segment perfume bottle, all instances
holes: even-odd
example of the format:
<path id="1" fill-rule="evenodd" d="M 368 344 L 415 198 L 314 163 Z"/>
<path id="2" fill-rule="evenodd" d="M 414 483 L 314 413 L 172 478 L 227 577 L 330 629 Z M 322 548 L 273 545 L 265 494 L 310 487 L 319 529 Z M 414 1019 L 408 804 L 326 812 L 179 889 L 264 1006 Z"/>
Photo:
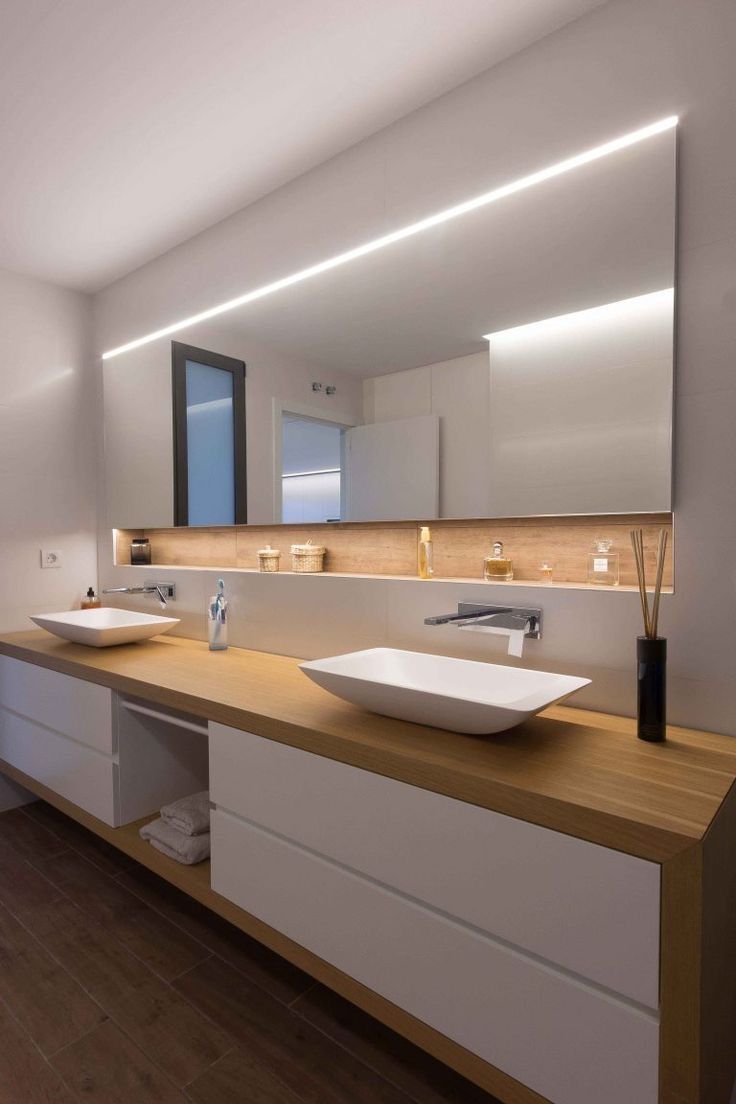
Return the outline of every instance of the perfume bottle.
<path id="1" fill-rule="evenodd" d="M 550 561 L 546 560 L 539 565 L 539 569 L 540 582 L 545 583 L 550 583 L 553 581 L 554 571 L 554 566 Z"/>
<path id="2" fill-rule="evenodd" d="M 614 542 L 609 539 L 597 539 L 594 544 L 594 551 L 588 554 L 588 560 L 587 579 L 589 583 L 597 585 L 614 586 L 619 585 L 619 553 L 611 551 Z"/>
<path id="3" fill-rule="evenodd" d="M 491 555 L 484 558 L 484 577 L 486 581 L 497 582 L 505 582 L 513 580 L 513 565 L 511 559 L 504 556 L 503 545 L 501 542 L 495 542 L 493 546 L 493 551 Z"/>
<path id="4" fill-rule="evenodd" d="M 433 545 L 430 528 L 426 526 L 422 526 L 420 530 L 418 546 L 418 574 L 421 579 L 432 579 L 434 574 L 433 563 Z"/>

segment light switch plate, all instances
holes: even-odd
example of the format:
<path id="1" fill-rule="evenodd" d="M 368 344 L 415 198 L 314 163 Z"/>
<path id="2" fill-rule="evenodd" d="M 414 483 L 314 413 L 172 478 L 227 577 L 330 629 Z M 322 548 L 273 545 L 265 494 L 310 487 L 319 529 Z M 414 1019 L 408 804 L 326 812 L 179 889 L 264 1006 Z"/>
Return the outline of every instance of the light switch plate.
<path id="1" fill-rule="evenodd" d="M 52 550 L 42 549 L 40 553 L 40 562 L 42 568 L 61 568 L 63 565 L 63 556 L 61 550 Z"/>

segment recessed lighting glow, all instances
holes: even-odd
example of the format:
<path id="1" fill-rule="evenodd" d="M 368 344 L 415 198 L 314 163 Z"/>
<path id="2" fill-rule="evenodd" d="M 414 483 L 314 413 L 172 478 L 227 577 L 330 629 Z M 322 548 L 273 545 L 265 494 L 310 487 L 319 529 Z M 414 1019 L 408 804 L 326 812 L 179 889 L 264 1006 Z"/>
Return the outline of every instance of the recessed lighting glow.
<path id="1" fill-rule="evenodd" d="M 654 123 L 592 148 L 473 198 L 284 277 L 213 307 L 166 326 L 102 354 L 102 359 L 110 359 L 193 325 L 207 320 L 336 268 L 448 221 L 452 220 L 635 144 L 675 127 L 678 121 L 677 116 L 669 116 Z"/>
<path id="2" fill-rule="evenodd" d="M 632 312 L 648 311 L 659 306 L 671 309 L 674 301 L 674 288 L 666 288 L 654 292 L 577 311 L 566 314 L 538 320 L 484 335 L 485 340 L 494 341 L 517 337 L 523 337 L 533 333 L 541 335 L 565 329 L 571 325 L 576 327 L 600 320 L 609 319 L 617 313 L 631 316 Z"/>

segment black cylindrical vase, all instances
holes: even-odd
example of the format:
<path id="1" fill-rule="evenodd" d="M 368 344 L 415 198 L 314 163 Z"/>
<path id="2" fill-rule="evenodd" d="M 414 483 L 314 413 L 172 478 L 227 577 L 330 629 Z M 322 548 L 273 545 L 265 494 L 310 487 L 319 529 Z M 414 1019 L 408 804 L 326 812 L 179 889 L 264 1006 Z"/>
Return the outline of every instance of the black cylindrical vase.
<path id="1" fill-rule="evenodd" d="M 658 637 L 654 639 L 637 637 L 637 698 L 638 738 L 650 742 L 660 742 L 665 740 L 666 732 L 666 665 L 667 643 L 666 639 Z"/>

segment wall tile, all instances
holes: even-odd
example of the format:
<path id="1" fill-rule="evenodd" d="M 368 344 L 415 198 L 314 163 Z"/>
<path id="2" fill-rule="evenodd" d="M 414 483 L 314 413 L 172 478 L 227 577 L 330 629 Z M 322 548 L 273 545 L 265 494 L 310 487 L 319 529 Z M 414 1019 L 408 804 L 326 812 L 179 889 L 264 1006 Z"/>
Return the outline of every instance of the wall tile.
<path id="1" fill-rule="evenodd" d="M 307 576 L 258 574 L 238 575 L 225 573 L 225 584 L 232 596 L 230 638 L 233 645 L 304 658 L 314 658 L 342 652 L 384 645 L 386 641 L 386 592 L 382 581 L 332 578 L 324 576 Z"/>

